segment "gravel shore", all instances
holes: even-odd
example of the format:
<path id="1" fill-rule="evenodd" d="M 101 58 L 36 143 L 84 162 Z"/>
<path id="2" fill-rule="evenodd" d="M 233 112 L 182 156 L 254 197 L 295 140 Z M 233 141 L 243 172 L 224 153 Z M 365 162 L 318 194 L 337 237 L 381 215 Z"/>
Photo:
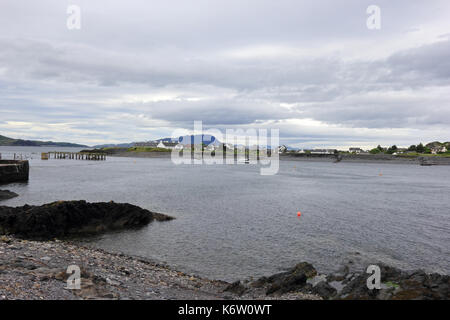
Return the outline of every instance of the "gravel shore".
<path id="1" fill-rule="evenodd" d="M 109 253 L 102 250 L 83 247 L 69 242 L 57 240 L 44 242 L 23 240 L 8 236 L 0 236 L 0 300 L 10 299 L 43 300 L 104 299 L 136 299 L 140 300 L 171 299 L 276 299 L 321 299 L 317 296 L 298 292 L 285 294 L 277 297 L 266 296 L 265 290 L 261 288 L 255 288 L 240 296 L 236 294 L 225 290 L 230 284 L 225 282 L 206 279 L 176 271 L 169 267 L 139 258 L 120 254 Z M 66 272 L 69 265 L 78 265 L 81 270 L 81 289 L 75 290 L 66 289 L 68 276 Z"/>
<path id="2" fill-rule="evenodd" d="M 23 240 L 9 236 L 0 236 L 0 300 L 78 300 L 85 299 L 158 300 L 242 300 L 311 300 L 330 299 L 433 300 L 450 298 L 450 277 L 446 275 L 428 274 L 421 270 L 405 272 L 380 263 L 381 273 L 381 290 L 369 290 L 366 283 L 368 275 L 364 272 L 354 272 L 349 270 L 347 266 L 337 273 L 328 275 L 318 274 L 312 265 L 303 261 L 287 271 L 253 281 L 237 281 L 231 284 L 227 282 L 207 279 L 198 276 L 177 271 L 169 267 L 142 258 L 119 254 L 110 253 L 102 250 L 85 247 L 66 241 L 57 240 L 49 241 L 37 241 Z M 79 266 L 81 273 L 81 289 L 66 289 L 69 274 L 66 269 L 72 265 Z"/>
<path id="3" fill-rule="evenodd" d="M 309 262 L 301 262 L 283 272 L 254 280 L 237 281 L 233 283 L 208 279 L 174 270 L 170 267 L 146 259 L 83 246 L 74 242 L 70 236 L 104 232 L 145 225 L 154 220 L 161 221 L 171 220 L 169 216 L 149 211 L 129 204 L 105 203 L 88 203 L 84 201 L 62 201 L 40 206 L 0 207 L 0 247 L 0 299 L 40 299 L 44 300 L 91 299 L 175 300 L 240 299 L 252 300 L 277 299 L 402 299 L 436 300 L 450 298 L 450 276 L 435 273 L 429 274 L 422 270 L 400 270 L 380 262 L 370 266 L 379 270 L 379 288 L 369 288 L 366 268 L 358 270 L 352 260 L 333 274 L 320 274 Z M 72 275 L 82 280 L 79 288 L 67 288 Z"/>

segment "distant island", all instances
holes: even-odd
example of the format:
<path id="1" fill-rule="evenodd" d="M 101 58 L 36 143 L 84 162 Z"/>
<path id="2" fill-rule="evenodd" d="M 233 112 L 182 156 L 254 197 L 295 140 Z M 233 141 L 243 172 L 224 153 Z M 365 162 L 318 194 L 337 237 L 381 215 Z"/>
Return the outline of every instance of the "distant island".
<path id="1" fill-rule="evenodd" d="M 32 140 L 15 139 L 0 135 L 0 146 L 35 146 L 39 147 L 41 146 L 62 147 L 75 147 L 84 148 L 89 146 L 84 145 L 65 142 L 42 141 Z"/>

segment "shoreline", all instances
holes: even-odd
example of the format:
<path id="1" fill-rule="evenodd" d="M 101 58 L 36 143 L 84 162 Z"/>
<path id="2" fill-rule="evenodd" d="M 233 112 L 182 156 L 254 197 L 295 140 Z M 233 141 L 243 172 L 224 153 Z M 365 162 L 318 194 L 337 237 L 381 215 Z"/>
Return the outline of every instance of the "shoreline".
<path id="1" fill-rule="evenodd" d="M 450 157 L 445 157 L 429 156 L 423 157 L 419 156 L 409 157 L 403 156 L 385 155 L 387 154 L 379 155 L 353 154 L 341 154 L 342 160 L 338 163 L 382 163 L 405 164 L 421 165 L 424 158 L 426 161 L 432 163 L 429 165 L 450 165 Z M 333 155 L 316 155 L 294 154 L 280 154 L 278 159 L 286 161 L 298 161 L 321 162 L 330 162 L 334 163 L 337 158 Z M 120 153 L 110 154 L 106 155 L 110 157 L 129 158 L 162 158 L 171 159 L 171 152 L 122 152 Z"/>
<path id="2" fill-rule="evenodd" d="M 380 263 L 381 275 L 381 289 L 368 290 L 366 282 L 369 274 L 352 270 L 352 261 L 336 272 L 331 274 L 319 274 L 310 263 L 302 262 L 287 271 L 254 280 L 247 280 L 230 283 L 219 280 L 214 280 L 178 271 L 168 266 L 144 258 L 83 246 L 67 240 L 36 241 L 25 240 L 10 236 L 0 236 L 0 300 L 89 300 L 93 299 L 108 300 L 271 300 L 321 300 L 325 299 L 348 300 L 360 299 L 371 300 L 449 299 L 450 275 L 428 274 L 421 270 L 406 272 Z M 67 269 L 69 265 L 77 265 L 81 271 L 81 288 L 73 290 L 66 288 L 68 276 Z"/>
<path id="3" fill-rule="evenodd" d="M 111 157 L 115 157 L 140 158 L 171 158 L 171 152 L 121 152 L 119 153 L 111 154 L 107 154 L 107 156 Z"/>
<path id="4" fill-rule="evenodd" d="M 340 154 L 341 158 L 340 163 L 346 162 L 355 163 L 384 163 L 407 164 L 421 165 L 425 161 L 430 163 L 430 165 L 450 165 L 450 157 L 424 156 L 412 156 L 412 157 L 383 154 L 372 155 L 370 154 Z M 280 159 L 288 161 L 324 161 L 335 162 L 336 158 L 335 155 L 326 155 L 288 154 L 280 154 Z"/>
<path id="5" fill-rule="evenodd" d="M 297 292 L 291 292 L 277 297 L 267 296 L 262 288 L 255 288 L 242 296 L 226 289 L 232 284 L 219 280 L 212 280 L 178 271 L 166 265 L 161 264 L 142 258 L 78 245 L 69 241 L 56 240 L 52 241 L 34 241 L 24 240 L 9 236 L 0 236 L 0 300 L 20 299 L 36 300 L 122 299 L 151 300 L 191 300 L 202 299 L 206 300 L 241 299 L 259 300 L 266 299 L 285 299 L 289 300 L 302 299 L 311 300 L 320 298 L 319 296 Z M 65 271 L 69 265 L 78 265 L 81 270 L 81 290 L 71 290 L 65 289 L 68 276 Z"/>
<path id="6" fill-rule="evenodd" d="M 40 299 L 44 300 L 87 299 L 102 299 L 207 300 L 256 300 L 275 299 L 279 300 L 346 299 L 408 300 L 415 299 L 450 299 L 450 276 L 421 270 L 402 270 L 386 265 L 381 261 L 374 262 L 381 270 L 381 289 L 368 289 L 366 266 L 355 263 L 356 257 L 352 258 L 337 271 L 321 274 L 308 262 L 301 262 L 284 272 L 255 279 L 251 277 L 231 283 L 182 272 L 170 266 L 144 258 L 81 245 L 70 236 L 79 234 L 83 229 L 88 235 L 142 226 L 154 221 L 167 221 L 172 218 L 162 214 L 151 212 L 133 205 L 110 202 L 90 203 L 83 201 L 60 201 L 38 206 L 0 207 L 0 294 L 0 299 Z M 67 268 L 73 265 L 80 267 L 82 283 L 79 290 L 66 290 L 68 276 Z"/>

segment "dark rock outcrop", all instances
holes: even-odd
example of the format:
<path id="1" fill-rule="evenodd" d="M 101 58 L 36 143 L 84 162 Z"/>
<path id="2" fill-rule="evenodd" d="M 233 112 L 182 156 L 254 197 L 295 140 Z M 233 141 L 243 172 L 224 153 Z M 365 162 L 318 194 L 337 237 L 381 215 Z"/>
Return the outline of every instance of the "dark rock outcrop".
<path id="1" fill-rule="evenodd" d="M 136 228 L 144 226 L 154 220 L 160 221 L 171 220 L 171 217 L 161 214 L 152 212 L 130 204 L 121 204 L 112 202 L 104 203 L 88 203 L 85 201 L 61 201 L 39 206 L 31 206 L 27 205 L 14 208 L 10 207 L 0 206 L 0 234 L 13 234 L 20 238 L 27 239 L 44 240 L 97 233 L 128 228 Z"/>
<path id="2" fill-rule="evenodd" d="M 26 161 L 4 160 L 0 160 L 0 184 L 4 184 L 16 182 L 24 182 L 28 181 L 29 177 L 29 162 L 25 160 Z"/>
<path id="3" fill-rule="evenodd" d="M 306 262 L 302 262 L 292 269 L 286 272 L 273 275 L 269 277 L 263 277 L 250 284 L 251 287 L 263 288 L 266 289 L 266 294 L 282 294 L 288 292 L 300 292 L 306 294 L 315 294 L 325 299 L 368 300 L 437 300 L 442 299 L 446 300 L 450 299 L 450 276 L 435 273 L 429 274 L 421 270 L 407 272 L 381 263 L 376 264 L 380 267 L 381 277 L 381 289 L 369 289 L 367 285 L 367 280 L 370 275 L 363 270 L 355 271 L 350 271 L 351 268 L 347 265 L 340 269 L 337 273 L 326 275 L 318 275 L 313 266 Z"/>
<path id="4" fill-rule="evenodd" d="M 317 272 L 312 265 L 306 262 L 303 262 L 298 264 L 293 268 L 286 272 L 281 273 L 273 275 L 269 277 L 263 277 L 254 282 L 253 285 L 255 287 L 267 287 L 266 293 L 267 295 L 276 294 L 281 294 L 294 291 L 301 291 L 299 290 L 312 287 L 307 283 L 307 279 L 315 276 Z"/>
<path id="5" fill-rule="evenodd" d="M 248 289 L 239 281 L 235 281 L 237 282 L 234 282 L 225 288 L 224 292 L 229 292 L 234 293 L 240 296 L 245 293 Z"/>
<path id="6" fill-rule="evenodd" d="M 15 193 L 8 190 L 0 190 L 0 201 L 5 200 L 7 200 L 18 196 L 19 195 Z"/>
<path id="7" fill-rule="evenodd" d="M 371 290 L 367 288 L 367 279 L 369 275 L 365 273 L 355 274 L 345 285 L 339 296 L 340 299 L 375 300 L 437 300 L 450 298 L 450 276 L 435 273 L 429 274 L 421 270 L 407 272 L 382 264 L 378 264 L 381 271 L 381 289 L 373 289 Z"/>
<path id="8" fill-rule="evenodd" d="M 311 292 L 318 295 L 323 298 L 326 299 L 328 299 L 336 295 L 337 291 L 334 287 L 332 287 L 329 283 L 325 281 L 322 281 L 320 282 L 312 288 Z"/>

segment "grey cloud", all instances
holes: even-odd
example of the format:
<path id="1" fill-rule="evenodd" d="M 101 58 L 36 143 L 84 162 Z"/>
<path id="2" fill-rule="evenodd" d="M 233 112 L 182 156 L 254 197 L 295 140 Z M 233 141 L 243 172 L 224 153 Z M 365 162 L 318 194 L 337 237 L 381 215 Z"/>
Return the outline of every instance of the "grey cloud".
<path id="1" fill-rule="evenodd" d="M 450 61 L 448 58 L 450 54 L 450 41 L 446 40 L 434 44 L 400 52 L 387 59 L 386 64 L 392 72 L 392 76 L 386 78 L 391 79 L 412 85 L 416 84 L 424 86 L 433 84 L 435 85 L 450 84 Z"/>
<path id="2" fill-rule="evenodd" d="M 235 125 L 250 126 L 271 121 L 282 125 L 287 140 L 303 134 L 312 141 L 345 140 L 359 134 L 351 128 L 370 129 L 382 138 L 377 129 L 421 130 L 432 135 L 450 120 L 450 81 L 450 42 L 443 36 L 448 32 L 441 27 L 449 20 L 449 4 L 445 1 L 437 1 L 432 4 L 407 1 L 377 1 L 382 9 L 383 28 L 378 32 L 369 31 L 365 26 L 365 9 L 372 1 L 349 0 L 342 4 L 329 0 L 324 0 L 316 3 L 291 0 L 277 1 L 216 1 L 197 1 L 195 6 L 185 1 L 153 2 L 133 0 L 126 3 L 106 1 L 78 1 L 82 11 L 82 30 L 72 33 L 65 28 L 65 5 L 59 1 L 46 0 L 28 3 L 18 1 L 2 1 L 0 8 L 0 119 L 10 121 L 28 121 L 38 124 L 67 124 L 67 131 L 59 133 L 58 141 L 71 134 L 73 139 L 114 139 L 124 141 L 123 131 L 135 139 L 165 134 L 170 130 L 162 127 L 190 127 L 193 120 L 203 120 L 206 125 L 215 126 Z M 426 30 L 428 26 L 438 28 L 439 42 L 428 41 L 415 49 L 409 43 L 392 53 L 373 58 L 360 53 L 358 58 L 351 58 L 353 46 L 359 50 L 383 47 L 384 43 Z M 310 119 L 321 122 L 322 130 L 306 133 L 294 126 L 290 129 L 283 120 Z M 344 133 L 330 132 L 329 126 L 341 126 L 351 130 Z M 0 127 L 3 134 L 12 129 L 4 121 Z M 361 141 L 375 140 L 374 136 L 367 134 Z M 149 101 L 152 95 L 162 97 Z"/>

